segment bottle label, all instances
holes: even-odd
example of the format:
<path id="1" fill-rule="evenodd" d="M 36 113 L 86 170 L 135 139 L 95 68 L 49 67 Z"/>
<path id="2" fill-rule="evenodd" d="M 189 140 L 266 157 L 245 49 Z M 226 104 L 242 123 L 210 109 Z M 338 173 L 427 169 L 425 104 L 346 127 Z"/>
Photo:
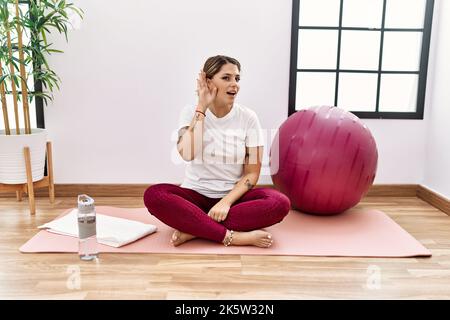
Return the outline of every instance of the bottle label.
<path id="1" fill-rule="evenodd" d="M 79 235 L 79 239 L 85 239 L 93 236 L 96 235 L 96 220 L 95 216 L 93 217 L 82 217 L 78 218 Z"/>

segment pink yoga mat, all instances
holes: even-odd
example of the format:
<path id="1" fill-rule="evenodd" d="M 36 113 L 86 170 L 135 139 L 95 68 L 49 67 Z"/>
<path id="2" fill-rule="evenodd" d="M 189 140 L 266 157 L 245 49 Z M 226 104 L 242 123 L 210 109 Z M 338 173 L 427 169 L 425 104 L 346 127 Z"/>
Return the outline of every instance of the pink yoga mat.
<path id="1" fill-rule="evenodd" d="M 99 245 L 99 252 L 120 253 L 164 253 L 215 254 L 270 255 L 340 256 L 367 257 L 398 257 L 431 256 L 431 252 L 384 213 L 378 210 L 363 210 L 351 209 L 339 215 L 333 216 L 314 216 L 305 214 L 292 210 L 282 222 L 266 229 L 273 234 L 274 243 L 271 248 L 266 249 L 249 246 L 234 246 L 226 247 L 220 244 L 200 239 L 195 239 L 185 243 L 178 247 L 174 247 L 169 243 L 173 230 L 148 213 L 146 208 L 122 208 L 97 206 L 97 212 L 107 215 L 135 220 L 156 225 L 158 229 L 157 232 L 128 245 L 118 248 L 111 247 L 104 245 Z M 20 248 L 21 252 L 27 253 L 50 252 L 78 252 L 78 239 L 73 237 L 55 234 L 42 230 Z M 73 209 L 69 209 L 61 215 L 67 214 Z"/>

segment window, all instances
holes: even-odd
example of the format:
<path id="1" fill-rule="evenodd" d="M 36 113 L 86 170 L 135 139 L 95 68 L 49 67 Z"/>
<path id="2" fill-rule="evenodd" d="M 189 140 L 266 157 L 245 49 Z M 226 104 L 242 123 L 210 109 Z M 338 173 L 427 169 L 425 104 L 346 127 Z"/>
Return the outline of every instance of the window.
<path id="1" fill-rule="evenodd" d="M 43 101 L 41 97 L 34 97 L 32 101 L 29 103 L 29 107 L 31 128 L 45 128 L 44 122 Z M 9 90 L 6 95 L 8 110 L 8 116 L 12 129 L 15 125 L 14 116 L 14 107 L 13 96 L 11 92 L 11 85 L 7 82 L 7 87 Z M 33 77 L 29 75 L 27 86 L 33 90 L 42 91 L 42 84 L 39 82 L 34 83 Z M 30 0 L 19 0 L 19 8 L 24 15 L 29 9 Z M 19 104 L 19 123 L 21 128 L 24 128 L 23 117 L 23 109 L 20 99 Z M 25 29 L 23 32 L 23 41 L 24 47 L 29 42 L 30 36 L 30 31 Z M 13 44 L 13 52 L 17 47 L 17 32 L 14 30 L 11 34 L 11 40 Z M 15 16 L 15 8 L 12 3 L 9 11 L 12 16 Z M 9 66 L 3 65 L 3 74 L 9 74 Z M 4 128 L 3 118 L 0 117 L 0 130 Z M 27 74 L 32 74 L 31 66 L 27 66 L 26 69 Z M 7 46 L 6 41 L 2 41 L 1 46 Z M 18 59 L 18 54 L 16 51 L 13 55 Z M 22 91 L 18 91 L 19 96 Z"/>
<path id="2" fill-rule="evenodd" d="M 426 79 L 434 0 L 293 0 L 290 79 L 289 92 L 289 116 L 298 110 L 317 105 L 333 105 L 349 111 L 362 118 L 423 119 Z"/>

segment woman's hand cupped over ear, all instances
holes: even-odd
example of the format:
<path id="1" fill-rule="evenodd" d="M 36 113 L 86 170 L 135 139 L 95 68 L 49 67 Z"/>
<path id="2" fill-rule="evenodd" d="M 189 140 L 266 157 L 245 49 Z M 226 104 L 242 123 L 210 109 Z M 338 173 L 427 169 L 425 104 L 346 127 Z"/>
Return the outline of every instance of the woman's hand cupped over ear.
<path id="1" fill-rule="evenodd" d="M 217 93 L 218 89 L 210 81 L 209 85 L 207 82 L 206 73 L 202 71 L 199 74 L 199 78 L 197 79 L 197 83 L 198 103 L 199 107 L 203 108 L 202 112 L 205 112 L 208 107 L 214 100 L 217 95 Z"/>

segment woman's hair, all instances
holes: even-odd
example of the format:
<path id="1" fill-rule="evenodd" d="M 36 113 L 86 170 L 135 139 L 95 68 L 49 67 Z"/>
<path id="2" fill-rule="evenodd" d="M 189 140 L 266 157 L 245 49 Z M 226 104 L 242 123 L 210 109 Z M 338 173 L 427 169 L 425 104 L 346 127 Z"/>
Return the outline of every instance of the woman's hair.
<path id="1" fill-rule="evenodd" d="M 236 65 L 239 71 L 241 70 L 241 66 L 238 60 L 235 59 L 227 56 L 221 55 L 216 55 L 218 56 L 214 56 L 207 59 L 204 65 L 203 70 L 206 74 L 206 78 L 211 79 L 212 79 L 214 75 L 218 73 L 223 65 L 230 63 Z"/>

